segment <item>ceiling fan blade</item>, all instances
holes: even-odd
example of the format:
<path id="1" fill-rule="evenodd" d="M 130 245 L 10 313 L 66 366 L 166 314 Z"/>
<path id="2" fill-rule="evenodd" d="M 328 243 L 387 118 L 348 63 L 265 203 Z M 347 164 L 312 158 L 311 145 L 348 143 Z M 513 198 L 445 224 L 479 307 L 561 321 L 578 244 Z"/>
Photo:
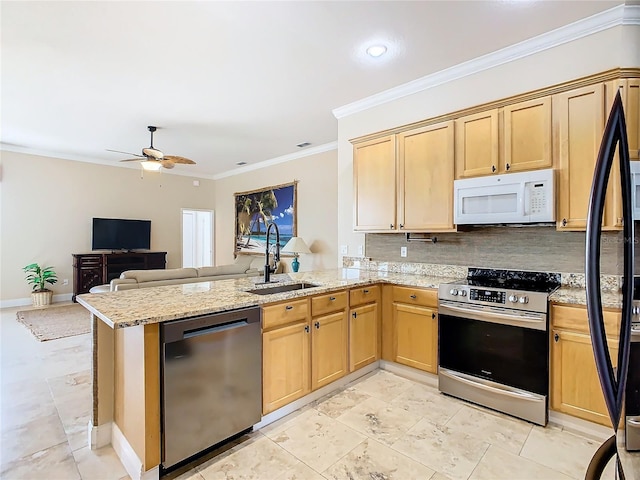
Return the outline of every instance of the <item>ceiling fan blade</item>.
<path id="1" fill-rule="evenodd" d="M 174 163 L 179 164 L 196 164 L 196 162 L 185 157 L 169 155 L 170 156 L 164 156 L 164 160 L 168 160 Z"/>
<path id="2" fill-rule="evenodd" d="M 134 156 L 142 158 L 145 156 L 137 154 L 129 152 L 119 151 L 118 150 L 106 149 L 106 151 L 112 152 L 125 154 Z"/>
<path id="3" fill-rule="evenodd" d="M 161 162 L 162 167 L 166 168 L 167 169 L 173 169 L 175 166 L 174 162 L 170 160 L 167 160 L 166 156 Z"/>
<path id="4" fill-rule="evenodd" d="M 142 158 L 135 158 L 120 160 L 120 162 L 129 162 L 136 161 L 141 162 L 139 161 L 144 161 L 144 157 L 140 157 Z"/>

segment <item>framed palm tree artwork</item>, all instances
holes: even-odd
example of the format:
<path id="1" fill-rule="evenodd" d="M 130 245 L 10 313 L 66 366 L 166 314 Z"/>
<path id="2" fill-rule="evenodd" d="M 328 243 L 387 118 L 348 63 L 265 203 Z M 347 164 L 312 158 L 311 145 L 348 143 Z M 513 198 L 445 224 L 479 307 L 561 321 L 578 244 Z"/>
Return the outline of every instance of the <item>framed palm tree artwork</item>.
<path id="1" fill-rule="evenodd" d="M 235 255 L 242 254 L 258 254 L 263 255 L 265 251 L 267 229 L 270 223 L 275 223 L 278 227 L 281 249 L 297 232 L 297 209 L 296 205 L 297 191 L 297 181 L 290 183 L 273 186 L 251 191 L 235 193 L 236 225 L 235 230 Z M 276 236 L 273 228 L 269 245 L 274 245 Z"/>

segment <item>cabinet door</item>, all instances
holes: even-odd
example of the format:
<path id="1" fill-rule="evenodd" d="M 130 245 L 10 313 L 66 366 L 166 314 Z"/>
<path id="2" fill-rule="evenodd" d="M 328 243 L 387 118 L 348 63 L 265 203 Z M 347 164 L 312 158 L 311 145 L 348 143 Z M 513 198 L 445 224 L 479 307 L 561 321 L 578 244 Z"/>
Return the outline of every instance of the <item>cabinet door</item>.
<path id="1" fill-rule="evenodd" d="M 437 373 L 437 315 L 434 309 L 419 306 L 394 303 L 393 314 L 394 327 L 395 349 L 394 361 L 432 373 Z"/>
<path id="2" fill-rule="evenodd" d="M 640 79 L 627 79 L 625 82 L 626 89 L 625 118 L 627 127 L 629 150 L 631 160 L 640 160 Z"/>
<path id="3" fill-rule="evenodd" d="M 398 226 L 400 230 L 415 231 L 432 231 L 455 230 L 453 223 L 454 140 L 453 121 L 438 124 L 398 134 L 398 177 L 399 181 L 398 198 Z"/>
<path id="4" fill-rule="evenodd" d="M 379 359 L 378 318 L 378 303 L 373 303 L 366 305 L 351 309 L 349 321 L 349 371 L 352 372 L 374 362 Z"/>
<path id="5" fill-rule="evenodd" d="M 606 194 L 602 228 L 604 230 L 621 230 L 623 226 L 622 200 L 620 180 L 619 147 L 617 147 L 615 154 Z M 623 105 L 626 103 L 627 94 L 626 85 L 624 80 L 614 80 L 605 83 L 605 116 L 607 119 L 611 110 L 617 91 L 620 90 L 622 95 Z"/>
<path id="6" fill-rule="evenodd" d="M 551 96 L 542 98 L 510 105 L 503 108 L 503 139 L 502 144 L 503 152 L 500 165 L 500 172 L 515 172 L 552 167 L 551 131 Z"/>
<path id="7" fill-rule="evenodd" d="M 554 330 L 551 351 L 551 396 L 550 401 L 552 409 L 604 425 L 611 426 L 600 384 L 595 363 L 590 336 L 586 334 Z M 608 341 L 613 363 L 617 362 L 617 341 Z"/>
<path id="8" fill-rule="evenodd" d="M 307 321 L 279 328 L 263 333 L 263 414 L 273 411 L 305 395 L 310 392 L 310 335 Z"/>
<path id="9" fill-rule="evenodd" d="M 354 184 L 355 206 L 354 231 L 387 231 L 396 229 L 396 173 L 395 150 L 395 135 L 389 135 L 383 137 L 354 145 Z"/>
<path id="10" fill-rule="evenodd" d="M 348 334 L 347 311 L 339 312 L 318 317 L 312 319 L 312 349 L 311 374 L 312 390 L 322 387 L 346 375 L 348 366 L 347 361 Z"/>
<path id="11" fill-rule="evenodd" d="M 490 175 L 498 171 L 499 152 L 498 137 L 498 109 L 492 110 L 462 117 L 455 121 L 455 178 L 463 178 Z"/>
<path id="12" fill-rule="evenodd" d="M 556 95 L 553 99 L 554 123 L 554 133 L 558 141 L 559 170 L 558 191 L 559 198 L 557 228 L 561 230 L 585 230 L 589 199 L 595 163 L 602 138 L 604 123 L 604 84 L 599 84 L 577 89 Z"/>

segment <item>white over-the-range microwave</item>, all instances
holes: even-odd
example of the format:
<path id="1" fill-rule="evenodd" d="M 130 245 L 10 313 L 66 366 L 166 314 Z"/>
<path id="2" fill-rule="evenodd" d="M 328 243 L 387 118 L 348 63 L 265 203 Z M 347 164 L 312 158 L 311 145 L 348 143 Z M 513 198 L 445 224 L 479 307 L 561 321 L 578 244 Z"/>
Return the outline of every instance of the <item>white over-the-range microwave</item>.
<path id="1" fill-rule="evenodd" d="M 551 222 L 555 221 L 555 200 L 554 169 L 549 169 L 454 180 L 454 223 L 460 225 L 471 224 L 534 223 Z M 640 189 L 638 193 L 640 200 Z"/>

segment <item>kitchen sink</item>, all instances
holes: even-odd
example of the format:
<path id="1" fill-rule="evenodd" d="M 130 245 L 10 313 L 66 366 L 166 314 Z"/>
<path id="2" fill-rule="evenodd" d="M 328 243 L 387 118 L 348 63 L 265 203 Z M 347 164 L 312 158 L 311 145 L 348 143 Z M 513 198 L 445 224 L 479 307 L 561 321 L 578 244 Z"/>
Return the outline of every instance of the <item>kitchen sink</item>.
<path id="1" fill-rule="evenodd" d="M 261 295 L 273 294 L 304 289 L 309 288 L 317 287 L 320 286 L 312 283 L 302 282 L 297 283 L 271 286 L 247 290 L 247 293 L 251 293 Z"/>

